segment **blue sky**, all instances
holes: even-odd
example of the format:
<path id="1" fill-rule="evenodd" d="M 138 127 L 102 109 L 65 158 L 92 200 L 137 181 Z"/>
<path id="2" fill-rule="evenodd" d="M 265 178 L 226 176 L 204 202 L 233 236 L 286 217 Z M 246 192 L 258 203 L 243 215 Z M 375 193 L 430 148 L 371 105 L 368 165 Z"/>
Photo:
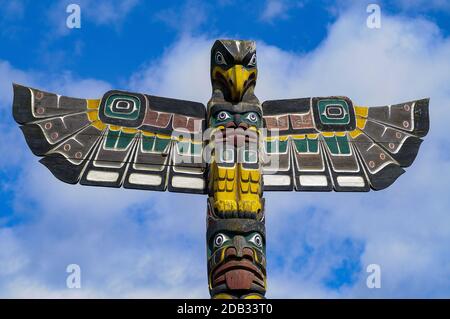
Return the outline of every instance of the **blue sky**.
<path id="1" fill-rule="evenodd" d="M 257 40 L 260 75 L 256 92 L 260 100 L 325 95 L 347 95 L 361 105 L 383 105 L 431 96 L 431 130 L 414 165 L 389 190 L 364 194 L 317 194 L 309 193 L 267 194 L 268 268 L 269 297 L 304 298 L 450 297 L 450 221 L 449 212 L 450 161 L 447 132 L 450 73 L 450 4 L 445 0 L 351 1 L 288 1 L 278 0 L 256 1 L 112 1 L 0 1 L 0 126 L 4 133 L 0 151 L 0 297 L 208 297 L 205 253 L 205 198 L 178 194 L 157 194 L 139 191 L 103 189 L 66 185 L 56 180 L 29 151 L 11 115 L 12 81 L 63 94 L 81 97 L 98 97 L 111 88 L 135 90 L 153 94 L 206 102 L 211 92 L 209 78 L 209 50 L 214 39 L 225 37 Z M 82 28 L 71 30 L 66 28 L 66 5 L 77 2 L 81 6 Z M 66 289 L 66 265 L 78 263 L 82 270 L 82 289 Z M 382 289 L 367 289 L 366 266 L 379 263 L 382 271 Z M 382 11 L 382 29 L 367 29 L 368 3 L 379 3 Z"/>

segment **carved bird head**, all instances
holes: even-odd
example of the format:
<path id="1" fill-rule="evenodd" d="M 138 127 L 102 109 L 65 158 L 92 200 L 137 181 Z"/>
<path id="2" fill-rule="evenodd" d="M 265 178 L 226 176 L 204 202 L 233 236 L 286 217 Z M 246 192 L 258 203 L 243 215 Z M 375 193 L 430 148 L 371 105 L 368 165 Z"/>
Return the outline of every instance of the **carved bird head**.
<path id="1" fill-rule="evenodd" d="M 213 90 L 220 90 L 225 100 L 232 103 L 238 103 L 242 101 L 247 93 L 252 94 L 256 84 L 257 70 L 256 45 L 254 41 L 228 40 L 217 40 L 214 44 L 211 51 L 211 78 Z"/>

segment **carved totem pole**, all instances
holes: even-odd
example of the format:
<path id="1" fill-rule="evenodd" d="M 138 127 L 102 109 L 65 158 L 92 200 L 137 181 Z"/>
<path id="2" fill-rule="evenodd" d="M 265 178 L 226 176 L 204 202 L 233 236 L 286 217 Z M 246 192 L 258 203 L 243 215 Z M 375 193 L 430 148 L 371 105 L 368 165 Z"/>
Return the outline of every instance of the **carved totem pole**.
<path id="1" fill-rule="evenodd" d="M 356 106 L 346 97 L 318 97 L 271 101 L 260 104 L 254 93 L 257 76 L 256 46 L 253 41 L 219 40 L 214 43 L 211 53 L 211 77 L 213 92 L 206 109 L 204 104 L 122 91 L 109 91 L 100 99 L 81 99 L 62 96 L 14 84 L 13 112 L 15 120 L 19 123 L 29 146 L 35 155 L 44 157 L 40 160 L 58 179 L 71 184 L 128 188 L 200 194 L 207 194 L 207 245 L 209 290 L 212 298 L 263 298 L 266 291 L 265 224 L 263 191 L 320 191 L 361 192 L 384 189 L 393 183 L 415 159 L 421 143 L 429 128 L 428 99 L 381 107 Z"/>

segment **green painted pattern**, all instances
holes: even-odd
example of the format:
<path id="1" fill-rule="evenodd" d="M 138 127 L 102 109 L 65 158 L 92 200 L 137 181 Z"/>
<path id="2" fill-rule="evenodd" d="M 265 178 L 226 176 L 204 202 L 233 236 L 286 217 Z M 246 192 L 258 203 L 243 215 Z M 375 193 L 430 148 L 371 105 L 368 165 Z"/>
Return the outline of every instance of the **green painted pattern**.
<path id="1" fill-rule="evenodd" d="M 109 130 L 106 138 L 105 147 L 109 149 L 126 149 L 129 145 L 135 136 L 136 134 L 125 133 L 121 131 L 117 131 Z"/>
<path id="2" fill-rule="evenodd" d="M 347 155 L 351 154 L 350 145 L 346 136 L 335 136 L 331 137 L 324 137 L 324 139 L 328 147 L 328 148 L 333 155 Z"/>
<path id="3" fill-rule="evenodd" d="M 112 95 L 107 98 L 106 102 L 106 106 L 104 110 L 104 114 L 109 117 L 130 120 L 135 120 L 139 117 L 141 105 L 140 104 L 140 100 L 133 96 L 121 95 Z M 129 113 L 122 113 L 114 112 L 112 109 L 113 104 L 116 99 L 117 101 L 117 99 L 129 101 L 131 103 L 137 106 L 136 109 Z"/>
<path id="4" fill-rule="evenodd" d="M 318 152 L 319 146 L 318 138 L 314 139 L 309 139 L 308 137 L 308 148 L 309 152 L 316 153 Z"/>
<path id="5" fill-rule="evenodd" d="M 127 148 L 134 138 L 136 134 L 127 133 L 121 132 L 119 138 L 117 142 L 116 147 L 120 149 L 123 149 Z"/>
<path id="6" fill-rule="evenodd" d="M 294 139 L 294 142 L 297 152 L 302 153 L 307 153 L 308 151 L 308 142 L 306 138 L 304 139 Z"/>
<path id="7" fill-rule="evenodd" d="M 338 136 L 336 137 L 340 152 L 341 154 L 345 154 L 347 155 L 351 154 L 350 145 L 347 136 Z"/>
<path id="8" fill-rule="evenodd" d="M 286 141 L 272 140 L 274 141 L 266 141 L 266 149 L 267 153 L 285 153 L 287 150 L 288 143 L 287 139 Z M 277 148 L 278 145 L 278 150 Z"/>
<path id="9" fill-rule="evenodd" d="M 328 148 L 332 154 L 336 155 L 340 154 L 338 144 L 336 139 L 334 135 L 333 137 L 324 137 L 324 139 L 328 147 Z"/>
<path id="10" fill-rule="evenodd" d="M 322 124 L 331 125 L 344 125 L 349 123 L 350 121 L 349 107 L 346 101 L 345 100 L 337 99 L 330 99 L 326 100 L 320 100 L 318 103 L 318 108 L 320 120 Z M 344 110 L 345 115 L 341 118 L 331 118 L 326 115 L 326 110 L 329 105 L 340 105 Z"/>
<path id="11" fill-rule="evenodd" d="M 298 152 L 301 153 L 317 153 L 319 144 L 318 143 L 318 139 L 313 139 L 306 138 L 302 139 L 294 139 L 294 143 Z"/>
<path id="12" fill-rule="evenodd" d="M 142 147 L 144 151 L 149 152 L 153 150 L 153 149 L 155 138 L 154 136 L 142 136 Z"/>
<path id="13" fill-rule="evenodd" d="M 120 131 L 115 131 L 109 130 L 107 135 L 106 140 L 105 147 L 110 149 L 115 148 L 116 143 L 120 133 Z"/>
<path id="14" fill-rule="evenodd" d="M 143 136 L 142 145 L 143 150 L 147 152 L 157 152 L 161 153 L 165 151 L 167 147 L 171 140 L 172 139 L 166 139 L 160 138 L 153 136 Z"/>
<path id="15" fill-rule="evenodd" d="M 171 140 L 172 139 L 164 139 L 156 137 L 155 142 L 154 150 L 157 152 L 164 152 L 169 144 Z"/>

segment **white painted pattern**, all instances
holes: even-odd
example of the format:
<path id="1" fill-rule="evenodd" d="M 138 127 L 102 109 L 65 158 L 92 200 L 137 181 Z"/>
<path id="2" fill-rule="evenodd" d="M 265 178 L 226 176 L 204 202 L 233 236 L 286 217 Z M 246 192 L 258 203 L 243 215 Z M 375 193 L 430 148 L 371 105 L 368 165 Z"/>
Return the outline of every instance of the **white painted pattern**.
<path id="1" fill-rule="evenodd" d="M 344 187 L 364 187 L 365 185 L 365 181 L 363 177 L 359 176 L 338 176 L 337 179 L 339 186 Z"/>
<path id="2" fill-rule="evenodd" d="M 115 182 L 117 181 L 119 177 L 119 173 L 115 172 L 108 172 L 104 171 L 90 170 L 87 175 L 86 179 L 89 181 L 100 182 Z"/>
<path id="3" fill-rule="evenodd" d="M 161 176 L 152 174 L 148 174 L 132 173 L 129 177 L 129 181 L 131 184 L 142 185 L 153 186 L 157 186 L 161 185 L 162 181 L 162 180 Z"/>
<path id="4" fill-rule="evenodd" d="M 324 175 L 302 175 L 300 176 L 299 177 L 300 185 L 302 186 L 306 186 L 311 187 L 309 186 L 318 187 L 324 187 L 328 186 L 328 181 L 326 176 Z"/>
<path id="5" fill-rule="evenodd" d="M 264 185 L 267 186 L 289 186 L 291 183 L 291 176 L 287 175 L 264 175 L 263 177 Z"/>
<path id="6" fill-rule="evenodd" d="M 205 185 L 203 178 L 197 178 L 178 176 L 174 176 L 171 182 L 173 187 L 178 188 L 197 189 L 201 190 L 204 189 Z"/>

